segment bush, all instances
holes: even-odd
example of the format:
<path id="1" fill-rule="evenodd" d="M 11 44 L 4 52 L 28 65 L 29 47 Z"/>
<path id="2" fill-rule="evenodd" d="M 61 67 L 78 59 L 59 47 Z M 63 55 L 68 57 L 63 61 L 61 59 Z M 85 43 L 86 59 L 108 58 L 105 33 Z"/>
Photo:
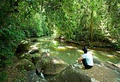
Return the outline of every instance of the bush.
<path id="1" fill-rule="evenodd" d="M 0 82 L 5 82 L 7 78 L 7 72 L 6 71 L 2 71 L 1 73 L 0 71 Z"/>
<path id="2" fill-rule="evenodd" d="M 5 67 L 12 62 L 11 61 L 11 60 L 14 55 L 14 53 L 18 44 L 25 36 L 24 32 L 21 30 L 17 28 L 9 26 L 10 27 L 4 28 L 3 27 L 0 31 L 0 39 L 1 37 L 0 42 L 0 46 L 1 44 L 0 51 L 0 63 L 1 61 L 0 66 L 1 67 Z"/>

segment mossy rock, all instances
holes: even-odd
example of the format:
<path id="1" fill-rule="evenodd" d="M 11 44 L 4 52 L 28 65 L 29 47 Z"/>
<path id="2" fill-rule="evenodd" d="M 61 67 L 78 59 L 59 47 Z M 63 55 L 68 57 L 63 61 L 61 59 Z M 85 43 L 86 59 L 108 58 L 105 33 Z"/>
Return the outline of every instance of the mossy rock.
<path id="1" fill-rule="evenodd" d="M 20 70 L 24 70 L 29 71 L 36 69 L 35 68 L 34 64 L 30 61 L 26 59 L 23 59 L 19 61 L 14 65 Z"/>
<path id="2" fill-rule="evenodd" d="M 48 75 L 54 75 L 58 74 L 68 66 L 69 65 L 62 60 L 56 57 L 43 57 L 37 62 L 36 67 L 39 73 L 40 72 L 43 70 L 43 74 Z"/>
<path id="3" fill-rule="evenodd" d="M 24 40 L 22 41 L 21 42 L 18 46 L 16 50 L 16 53 L 26 52 L 29 51 L 30 47 L 30 43 L 31 45 L 30 41 Z"/>
<path id="4" fill-rule="evenodd" d="M 21 54 L 23 53 L 19 54 L 21 53 L 17 54 L 17 56 L 18 60 L 25 59 L 29 60 L 30 61 L 34 64 L 36 64 L 37 61 L 40 60 L 41 56 L 40 53 L 33 54 L 25 53 Z"/>
<path id="5" fill-rule="evenodd" d="M 31 54 L 25 53 L 23 54 L 21 54 L 17 55 L 18 59 L 26 59 L 31 60 L 32 56 Z"/>
<path id="6" fill-rule="evenodd" d="M 41 58 L 41 57 L 40 53 L 35 53 L 37 54 L 31 54 L 32 57 L 31 58 L 32 63 L 34 63 L 34 66 Z"/>

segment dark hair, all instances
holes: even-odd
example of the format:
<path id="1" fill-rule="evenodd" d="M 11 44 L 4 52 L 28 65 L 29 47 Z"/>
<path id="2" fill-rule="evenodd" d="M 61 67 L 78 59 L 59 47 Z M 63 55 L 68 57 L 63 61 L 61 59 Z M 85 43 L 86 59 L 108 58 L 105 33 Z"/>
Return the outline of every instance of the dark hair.
<path id="1" fill-rule="evenodd" d="M 87 49 L 88 48 L 84 47 L 81 49 L 85 52 L 83 53 L 87 53 Z"/>

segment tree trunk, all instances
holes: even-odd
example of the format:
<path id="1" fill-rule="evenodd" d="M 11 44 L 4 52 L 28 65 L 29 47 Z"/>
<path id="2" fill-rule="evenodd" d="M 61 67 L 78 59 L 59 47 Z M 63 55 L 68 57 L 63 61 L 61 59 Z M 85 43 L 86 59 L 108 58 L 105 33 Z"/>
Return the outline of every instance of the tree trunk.
<path id="1" fill-rule="evenodd" d="M 93 9 L 91 13 L 91 17 L 90 30 L 90 40 L 93 41 L 93 23 L 94 25 L 93 20 Z"/>

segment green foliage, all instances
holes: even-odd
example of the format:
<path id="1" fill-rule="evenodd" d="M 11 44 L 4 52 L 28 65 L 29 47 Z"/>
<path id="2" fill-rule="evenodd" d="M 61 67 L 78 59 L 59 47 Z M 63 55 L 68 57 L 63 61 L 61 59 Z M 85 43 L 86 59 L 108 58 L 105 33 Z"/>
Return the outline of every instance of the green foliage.
<path id="1" fill-rule="evenodd" d="M 2 71 L 1 73 L 0 71 L 0 80 L 1 82 L 5 82 L 7 78 L 7 74 L 6 71 Z"/>
<path id="2" fill-rule="evenodd" d="M 86 41 L 91 41 L 89 40 L 95 41 L 106 42 L 110 42 L 110 40 L 113 44 L 113 40 L 114 40 L 118 43 L 120 42 L 116 39 L 120 39 L 116 37 L 120 37 L 119 30 L 115 28 L 119 28 L 120 23 L 119 16 L 119 12 L 120 4 L 118 0 L 113 1 L 105 0 L 85 0 L 79 1 L 81 0 L 70 0 L 68 1 L 66 0 L 62 1 L 50 1 L 51 4 L 49 4 L 50 7 L 46 8 L 46 5 L 44 5 L 47 13 L 47 18 L 51 21 L 50 24 L 55 27 L 52 28 L 57 29 L 59 35 L 64 35 L 65 38 L 70 40 L 71 39 L 77 41 L 83 40 Z M 51 7 L 52 7 L 56 8 L 55 7 L 57 6 L 57 9 L 52 10 Z M 111 40 L 109 39 L 112 39 L 112 42 Z M 60 6 L 57 5 L 59 5 L 60 3 Z M 47 9 L 49 8 L 49 10 Z M 44 4 L 44 1 L 43 2 Z M 54 6 L 53 5 L 54 3 Z M 56 6 L 55 5 L 56 3 Z"/>
<path id="3" fill-rule="evenodd" d="M 10 61 L 13 56 L 18 43 L 24 38 L 24 34 L 21 30 L 14 27 L 9 26 L 6 28 L 2 28 L 0 31 L 0 39 L 1 37 L 0 42 L 0 46 L 1 44 L 0 51 L 1 49 L 0 54 L 0 62 L 1 60 L 0 67 L 4 66 L 2 67 L 6 67 L 7 64 L 10 64 L 11 61 Z"/>
<path id="4" fill-rule="evenodd" d="M 4 69 L 5 68 L 12 63 L 12 60 L 16 51 L 16 49 L 18 45 L 21 41 L 22 40 L 27 38 L 25 37 L 37 37 L 45 35 L 50 35 L 51 31 L 46 24 L 46 17 L 42 11 L 40 5 L 39 0 L 34 1 L 32 0 L 1 0 L 0 3 L 1 3 L 0 8 L 0 40 L 0 46 L 1 44 L 0 51 L 0 68 Z M 2 76 L 4 74 L 1 73 L 0 75 Z M 5 78 L 6 75 L 3 76 Z"/>

